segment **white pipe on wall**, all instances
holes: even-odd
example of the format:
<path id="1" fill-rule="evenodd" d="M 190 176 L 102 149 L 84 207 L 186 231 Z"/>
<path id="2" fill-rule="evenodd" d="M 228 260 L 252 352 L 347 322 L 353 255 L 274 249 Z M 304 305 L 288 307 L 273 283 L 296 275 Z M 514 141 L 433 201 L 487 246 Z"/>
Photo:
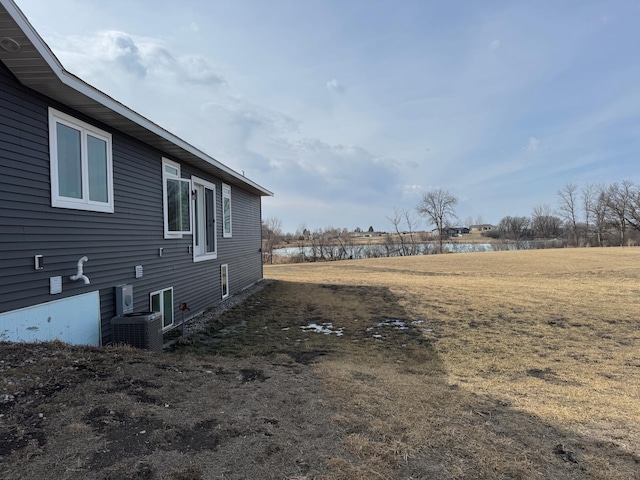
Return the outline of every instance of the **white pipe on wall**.
<path id="1" fill-rule="evenodd" d="M 88 261 L 88 257 L 87 256 L 83 256 L 78 260 L 77 265 L 77 273 L 74 275 L 70 276 L 70 280 L 75 281 L 81 279 L 83 280 L 85 285 L 86 285 L 90 284 L 90 280 L 87 276 L 83 274 L 83 266 L 84 262 Z"/>

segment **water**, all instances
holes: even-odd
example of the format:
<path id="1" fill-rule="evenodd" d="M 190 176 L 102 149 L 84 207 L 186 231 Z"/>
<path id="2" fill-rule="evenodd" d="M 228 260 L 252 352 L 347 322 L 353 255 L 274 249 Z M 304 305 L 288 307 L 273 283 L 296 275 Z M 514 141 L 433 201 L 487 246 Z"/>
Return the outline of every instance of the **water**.
<path id="1" fill-rule="evenodd" d="M 398 256 L 402 256 L 401 247 L 399 244 L 388 245 L 384 244 L 367 244 L 363 245 L 354 245 L 313 247 L 309 246 L 301 247 L 286 247 L 273 250 L 274 256 L 289 257 L 299 256 L 304 254 L 305 258 L 324 258 L 330 260 L 347 259 L 351 258 L 355 259 L 368 258 Z M 444 252 L 458 253 L 494 251 L 493 245 L 486 243 L 444 243 L 443 248 Z M 438 249 L 438 245 L 434 243 L 421 243 L 414 246 L 417 255 L 435 253 Z M 515 244 L 513 249 L 517 249 Z"/>
<path id="2" fill-rule="evenodd" d="M 273 250 L 273 255 L 283 257 L 299 257 L 304 254 L 305 259 L 338 260 L 403 256 L 401 244 L 382 244 L 375 244 L 314 247 L 310 246 L 300 247 L 292 246 Z M 534 240 L 506 241 L 494 243 L 443 243 L 443 251 L 449 253 L 460 253 L 513 250 L 523 250 L 553 248 L 560 248 L 565 246 L 565 241 L 557 239 L 547 239 L 545 240 Z M 413 255 L 422 255 L 436 253 L 438 249 L 438 244 L 434 242 L 424 242 L 415 245 Z M 410 249 L 411 245 L 405 245 L 405 249 Z"/>

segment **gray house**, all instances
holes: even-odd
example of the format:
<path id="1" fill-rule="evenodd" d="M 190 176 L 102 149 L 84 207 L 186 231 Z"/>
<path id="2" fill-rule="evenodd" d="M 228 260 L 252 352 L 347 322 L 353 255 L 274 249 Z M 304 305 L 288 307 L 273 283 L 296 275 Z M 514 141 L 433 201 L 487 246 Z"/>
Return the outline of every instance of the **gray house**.
<path id="1" fill-rule="evenodd" d="M 70 343 L 102 345 L 111 342 L 111 318 L 116 315 L 117 294 L 125 284 L 133 289 L 133 311 L 162 311 L 165 331 L 182 321 L 181 305 L 188 304 L 187 318 L 262 279 L 261 250 L 261 197 L 272 193 L 67 72 L 12 0 L 0 0 L 0 235 L 0 340 L 35 341 L 57 338 Z"/>

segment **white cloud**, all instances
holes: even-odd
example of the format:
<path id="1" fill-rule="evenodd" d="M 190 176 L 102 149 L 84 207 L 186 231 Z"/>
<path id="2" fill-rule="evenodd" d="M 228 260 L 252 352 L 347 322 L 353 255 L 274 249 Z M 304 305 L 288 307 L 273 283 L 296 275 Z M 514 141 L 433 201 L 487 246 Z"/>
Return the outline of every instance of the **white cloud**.
<path id="1" fill-rule="evenodd" d="M 118 64 L 127 71 L 137 76 L 142 77 L 146 76 L 147 70 L 139 49 L 132 37 L 124 33 L 116 31 L 108 31 L 95 38 L 91 49 L 95 53 L 99 52 L 104 59 Z"/>
<path id="2" fill-rule="evenodd" d="M 402 191 L 404 195 L 412 196 L 416 196 L 420 195 L 424 192 L 425 188 L 424 186 L 417 184 L 413 184 L 411 185 L 402 185 Z"/>
<path id="3" fill-rule="evenodd" d="M 540 145 L 540 140 L 537 138 L 532 136 L 531 138 L 530 136 L 528 143 L 524 148 L 526 150 L 530 152 L 535 152 L 539 149 Z"/>
<path id="4" fill-rule="evenodd" d="M 190 54 L 178 56 L 172 55 L 161 42 L 155 39 L 136 37 L 117 31 L 105 31 L 92 36 L 80 37 L 67 37 L 56 51 L 67 68 L 77 73 L 83 79 L 106 77 L 114 79 L 114 70 L 141 78 L 145 77 L 158 82 L 166 84 L 170 76 L 178 83 L 208 85 L 212 86 L 224 84 L 225 80 L 214 65 L 203 56 Z"/>
<path id="5" fill-rule="evenodd" d="M 326 88 L 331 91 L 342 92 L 346 91 L 345 90 L 344 86 L 336 79 L 334 78 L 326 82 Z"/>
<path id="6" fill-rule="evenodd" d="M 178 59 L 178 65 L 181 69 L 185 80 L 191 83 L 210 85 L 216 85 L 225 83 L 225 82 L 221 75 L 216 72 L 214 68 L 204 57 L 197 55 L 189 55 Z"/>

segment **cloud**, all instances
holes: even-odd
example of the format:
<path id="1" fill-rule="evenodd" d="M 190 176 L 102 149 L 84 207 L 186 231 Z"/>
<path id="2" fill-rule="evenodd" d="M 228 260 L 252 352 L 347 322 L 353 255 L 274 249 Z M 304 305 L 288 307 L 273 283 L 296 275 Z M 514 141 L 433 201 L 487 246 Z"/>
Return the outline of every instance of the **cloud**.
<path id="1" fill-rule="evenodd" d="M 184 75 L 184 80 L 190 83 L 206 85 L 219 85 L 225 83 L 225 81 L 222 76 L 217 73 L 213 67 L 204 57 L 197 55 L 190 55 L 178 59 L 178 65 Z"/>
<path id="2" fill-rule="evenodd" d="M 489 48 L 491 51 L 495 51 L 499 49 L 501 45 L 501 42 L 498 40 L 494 40 L 489 44 Z"/>
<path id="3" fill-rule="evenodd" d="M 411 185 L 402 185 L 402 191 L 404 195 L 412 196 L 416 196 L 420 195 L 424 192 L 425 188 L 424 186 L 417 184 L 413 184 Z"/>
<path id="4" fill-rule="evenodd" d="M 192 22 L 189 26 L 189 29 L 194 32 L 198 32 L 199 30 L 199 26 L 196 22 Z"/>
<path id="5" fill-rule="evenodd" d="M 530 152 L 535 152 L 539 149 L 540 145 L 540 140 L 537 138 L 532 136 L 531 138 L 530 136 L 528 143 L 524 148 L 526 150 Z"/>
<path id="6" fill-rule="evenodd" d="M 335 91 L 341 93 L 345 91 L 344 87 L 337 79 L 333 78 L 333 79 L 327 81 L 326 84 L 326 88 L 331 91 Z"/>
<path id="7" fill-rule="evenodd" d="M 134 40 L 128 35 L 124 33 L 115 31 L 106 32 L 97 39 L 97 43 L 104 58 L 119 65 L 127 71 L 139 77 L 144 77 L 147 73 L 147 69 L 145 65 L 139 49 Z"/>
<path id="8" fill-rule="evenodd" d="M 93 78 L 105 75 L 113 79 L 114 71 L 152 80 L 164 84 L 168 83 L 170 76 L 177 84 L 192 84 L 214 86 L 226 83 L 224 78 L 210 61 L 201 55 L 182 55 L 174 56 L 159 40 L 141 37 L 135 37 L 119 31 L 107 31 L 85 37 L 68 37 L 62 40 L 61 45 L 57 45 L 56 52 L 68 67 L 84 78 Z"/>

